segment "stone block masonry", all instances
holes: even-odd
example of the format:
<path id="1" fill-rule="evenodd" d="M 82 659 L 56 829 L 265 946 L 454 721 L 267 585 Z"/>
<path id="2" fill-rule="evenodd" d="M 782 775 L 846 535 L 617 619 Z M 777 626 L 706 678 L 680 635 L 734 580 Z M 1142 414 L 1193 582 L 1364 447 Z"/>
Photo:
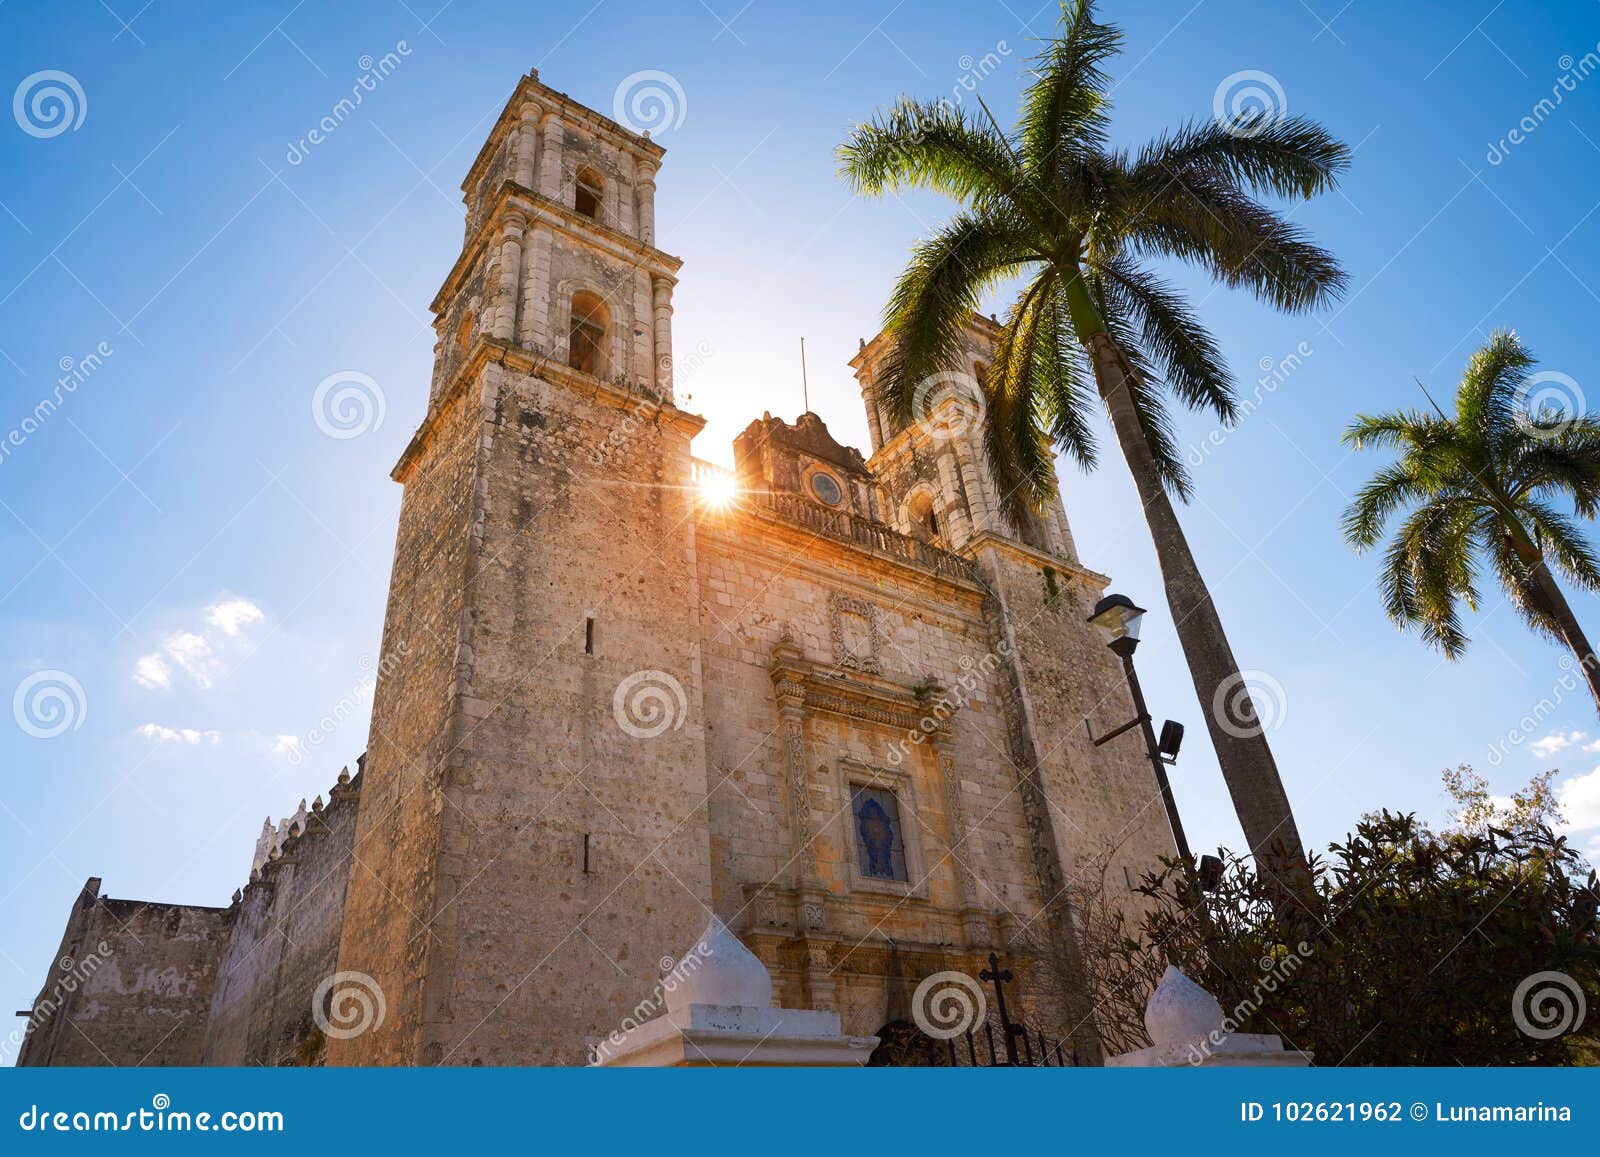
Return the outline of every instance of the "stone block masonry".
<path id="1" fill-rule="evenodd" d="M 233 909 L 114 899 L 100 895 L 101 879 L 89 878 L 74 905 L 50 974 L 37 998 L 17 1063 L 21 1066 L 197 1065 L 203 1063 L 205 1039 L 217 974 L 232 929 Z"/>

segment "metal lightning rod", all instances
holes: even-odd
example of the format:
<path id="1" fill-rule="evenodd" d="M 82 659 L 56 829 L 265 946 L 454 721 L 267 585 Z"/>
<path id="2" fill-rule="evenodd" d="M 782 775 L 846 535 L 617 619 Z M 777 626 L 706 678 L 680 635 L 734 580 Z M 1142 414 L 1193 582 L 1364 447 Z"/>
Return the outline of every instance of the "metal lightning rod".
<path id="1" fill-rule="evenodd" d="M 802 374 L 804 412 L 809 412 L 809 394 L 805 354 L 805 339 L 802 335 L 800 339 L 800 355 Z"/>

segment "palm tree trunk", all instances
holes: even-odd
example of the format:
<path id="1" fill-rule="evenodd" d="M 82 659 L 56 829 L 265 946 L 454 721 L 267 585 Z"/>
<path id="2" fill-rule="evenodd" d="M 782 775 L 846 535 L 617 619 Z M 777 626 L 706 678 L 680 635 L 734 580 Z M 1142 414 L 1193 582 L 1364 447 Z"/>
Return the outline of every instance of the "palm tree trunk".
<path id="1" fill-rule="evenodd" d="M 1555 580 L 1542 553 L 1519 525 L 1511 533 L 1513 548 L 1530 568 L 1536 598 L 1558 634 L 1578 662 L 1598 711 L 1600 711 L 1600 663 L 1559 585 Z"/>
<path id="2" fill-rule="evenodd" d="M 1272 754 L 1215 607 L 1159 475 L 1127 385 L 1133 370 L 1103 326 L 1083 337 L 1120 448 L 1132 474 L 1155 546 L 1169 605 L 1226 784 L 1259 870 L 1284 869 L 1297 876 L 1305 861 L 1299 834 Z"/>

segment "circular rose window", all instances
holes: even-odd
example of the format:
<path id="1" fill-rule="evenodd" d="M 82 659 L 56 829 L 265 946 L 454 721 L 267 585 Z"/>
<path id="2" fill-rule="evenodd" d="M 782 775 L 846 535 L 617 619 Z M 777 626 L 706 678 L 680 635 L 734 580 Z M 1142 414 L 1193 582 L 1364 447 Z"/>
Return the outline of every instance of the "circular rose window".
<path id="1" fill-rule="evenodd" d="M 831 506 L 838 506 L 843 500 L 843 492 L 839 483 L 831 474 L 819 472 L 812 475 L 810 479 L 810 486 L 813 493 L 820 501 Z"/>

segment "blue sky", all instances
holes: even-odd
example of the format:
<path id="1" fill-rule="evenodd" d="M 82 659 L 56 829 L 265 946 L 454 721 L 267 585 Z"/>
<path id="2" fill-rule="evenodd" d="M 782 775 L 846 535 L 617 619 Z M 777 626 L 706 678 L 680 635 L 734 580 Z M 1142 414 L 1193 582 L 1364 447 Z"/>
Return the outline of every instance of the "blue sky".
<path id="1" fill-rule="evenodd" d="M 536 66 L 546 82 L 605 112 L 624 77 L 660 69 L 682 87 L 681 123 L 660 133 L 659 238 L 686 262 L 675 301 L 675 348 L 701 352 L 678 392 L 710 420 L 696 453 L 731 462 L 730 439 L 764 409 L 793 418 L 801 407 L 797 339 L 807 337 L 812 404 L 844 442 L 868 444 L 848 357 L 871 334 L 909 244 L 949 211 L 931 196 L 859 202 L 835 178 L 832 151 L 848 127 L 903 92 L 935 98 L 976 88 L 1000 115 L 1014 110 L 1023 63 L 1054 23 L 1054 5 L 741 2 L 527 4 L 429 0 L 50 3 L 14 0 L 0 8 L 0 79 L 8 93 L 45 70 L 69 74 L 75 126 L 62 131 L 27 105 L 0 125 L 0 435 L 0 690 L 39 692 L 65 672 L 72 724 L 52 738 L 0 727 L 0 992 L 18 1009 L 33 997 L 77 888 L 94 873 L 112 895 L 222 904 L 244 879 L 260 822 L 325 789 L 362 748 L 400 491 L 386 476 L 425 408 L 432 340 L 427 304 L 460 248 L 459 181 L 518 76 Z M 1352 556 L 1338 538 L 1337 515 L 1375 460 L 1349 457 L 1337 437 L 1353 412 L 1421 402 L 1413 376 L 1446 398 L 1469 352 L 1496 326 L 1516 326 L 1547 368 L 1600 395 L 1591 326 L 1600 297 L 1600 79 L 1594 78 L 1600 8 L 1529 3 L 1182 3 L 1105 4 L 1128 35 L 1115 89 L 1117 141 L 1130 143 L 1213 109 L 1220 85 L 1262 85 L 1291 111 L 1318 117 L 1357 150 L 1343 190 L 1295 211 L 1351 272 L 1346 301 L 1316 317 L 1284 318 L 1179 269 L 1248 393 L 1267 365 L 1298 362 L 1225 439 L 1200 415 L 1181 419 L 1199 493 L 1183 516 L 1243 666 L 1260 673 L 1276 753 L 1307 841 L 1322 846 L 1379 805 L 1440 815 L 1439 769 L 1470 761 L 1502 792 L 1556 766 L 1584 845 L 1600 843 L 1599 728 L 1579 692 L 1562 690 L 1561 651 L 1528 635 L 1497 592 L 1488 593 L 1466 661 L 1449 665 L 1383 619 L 1371 559 Z M 1174 786 L 1196 847 L 1241 843 L 1176 645 L 1126 469 L 1110 454 L 1093 476 L 1063 469 L 1064 498 L 1083 559 L 1153 611 L 1138 661 L 1154 711 L 1191 725 Z M 347 370 L 368 376 L 384 397 L 383 421 L 355 438 L 329 438 L 312 418 L 317 384 Z M 386 52 L 399 62 L 327 138 L 291 159 L 298 143 Z M 341 716 L 296 763 L 280 737 L 307 737 L 326 714 Z M 1600 631 L 1597 600 L 1573 596 L 1580 619 Z M 23 421 L 60 390 L 60 406 L 27 431 Z"/>

